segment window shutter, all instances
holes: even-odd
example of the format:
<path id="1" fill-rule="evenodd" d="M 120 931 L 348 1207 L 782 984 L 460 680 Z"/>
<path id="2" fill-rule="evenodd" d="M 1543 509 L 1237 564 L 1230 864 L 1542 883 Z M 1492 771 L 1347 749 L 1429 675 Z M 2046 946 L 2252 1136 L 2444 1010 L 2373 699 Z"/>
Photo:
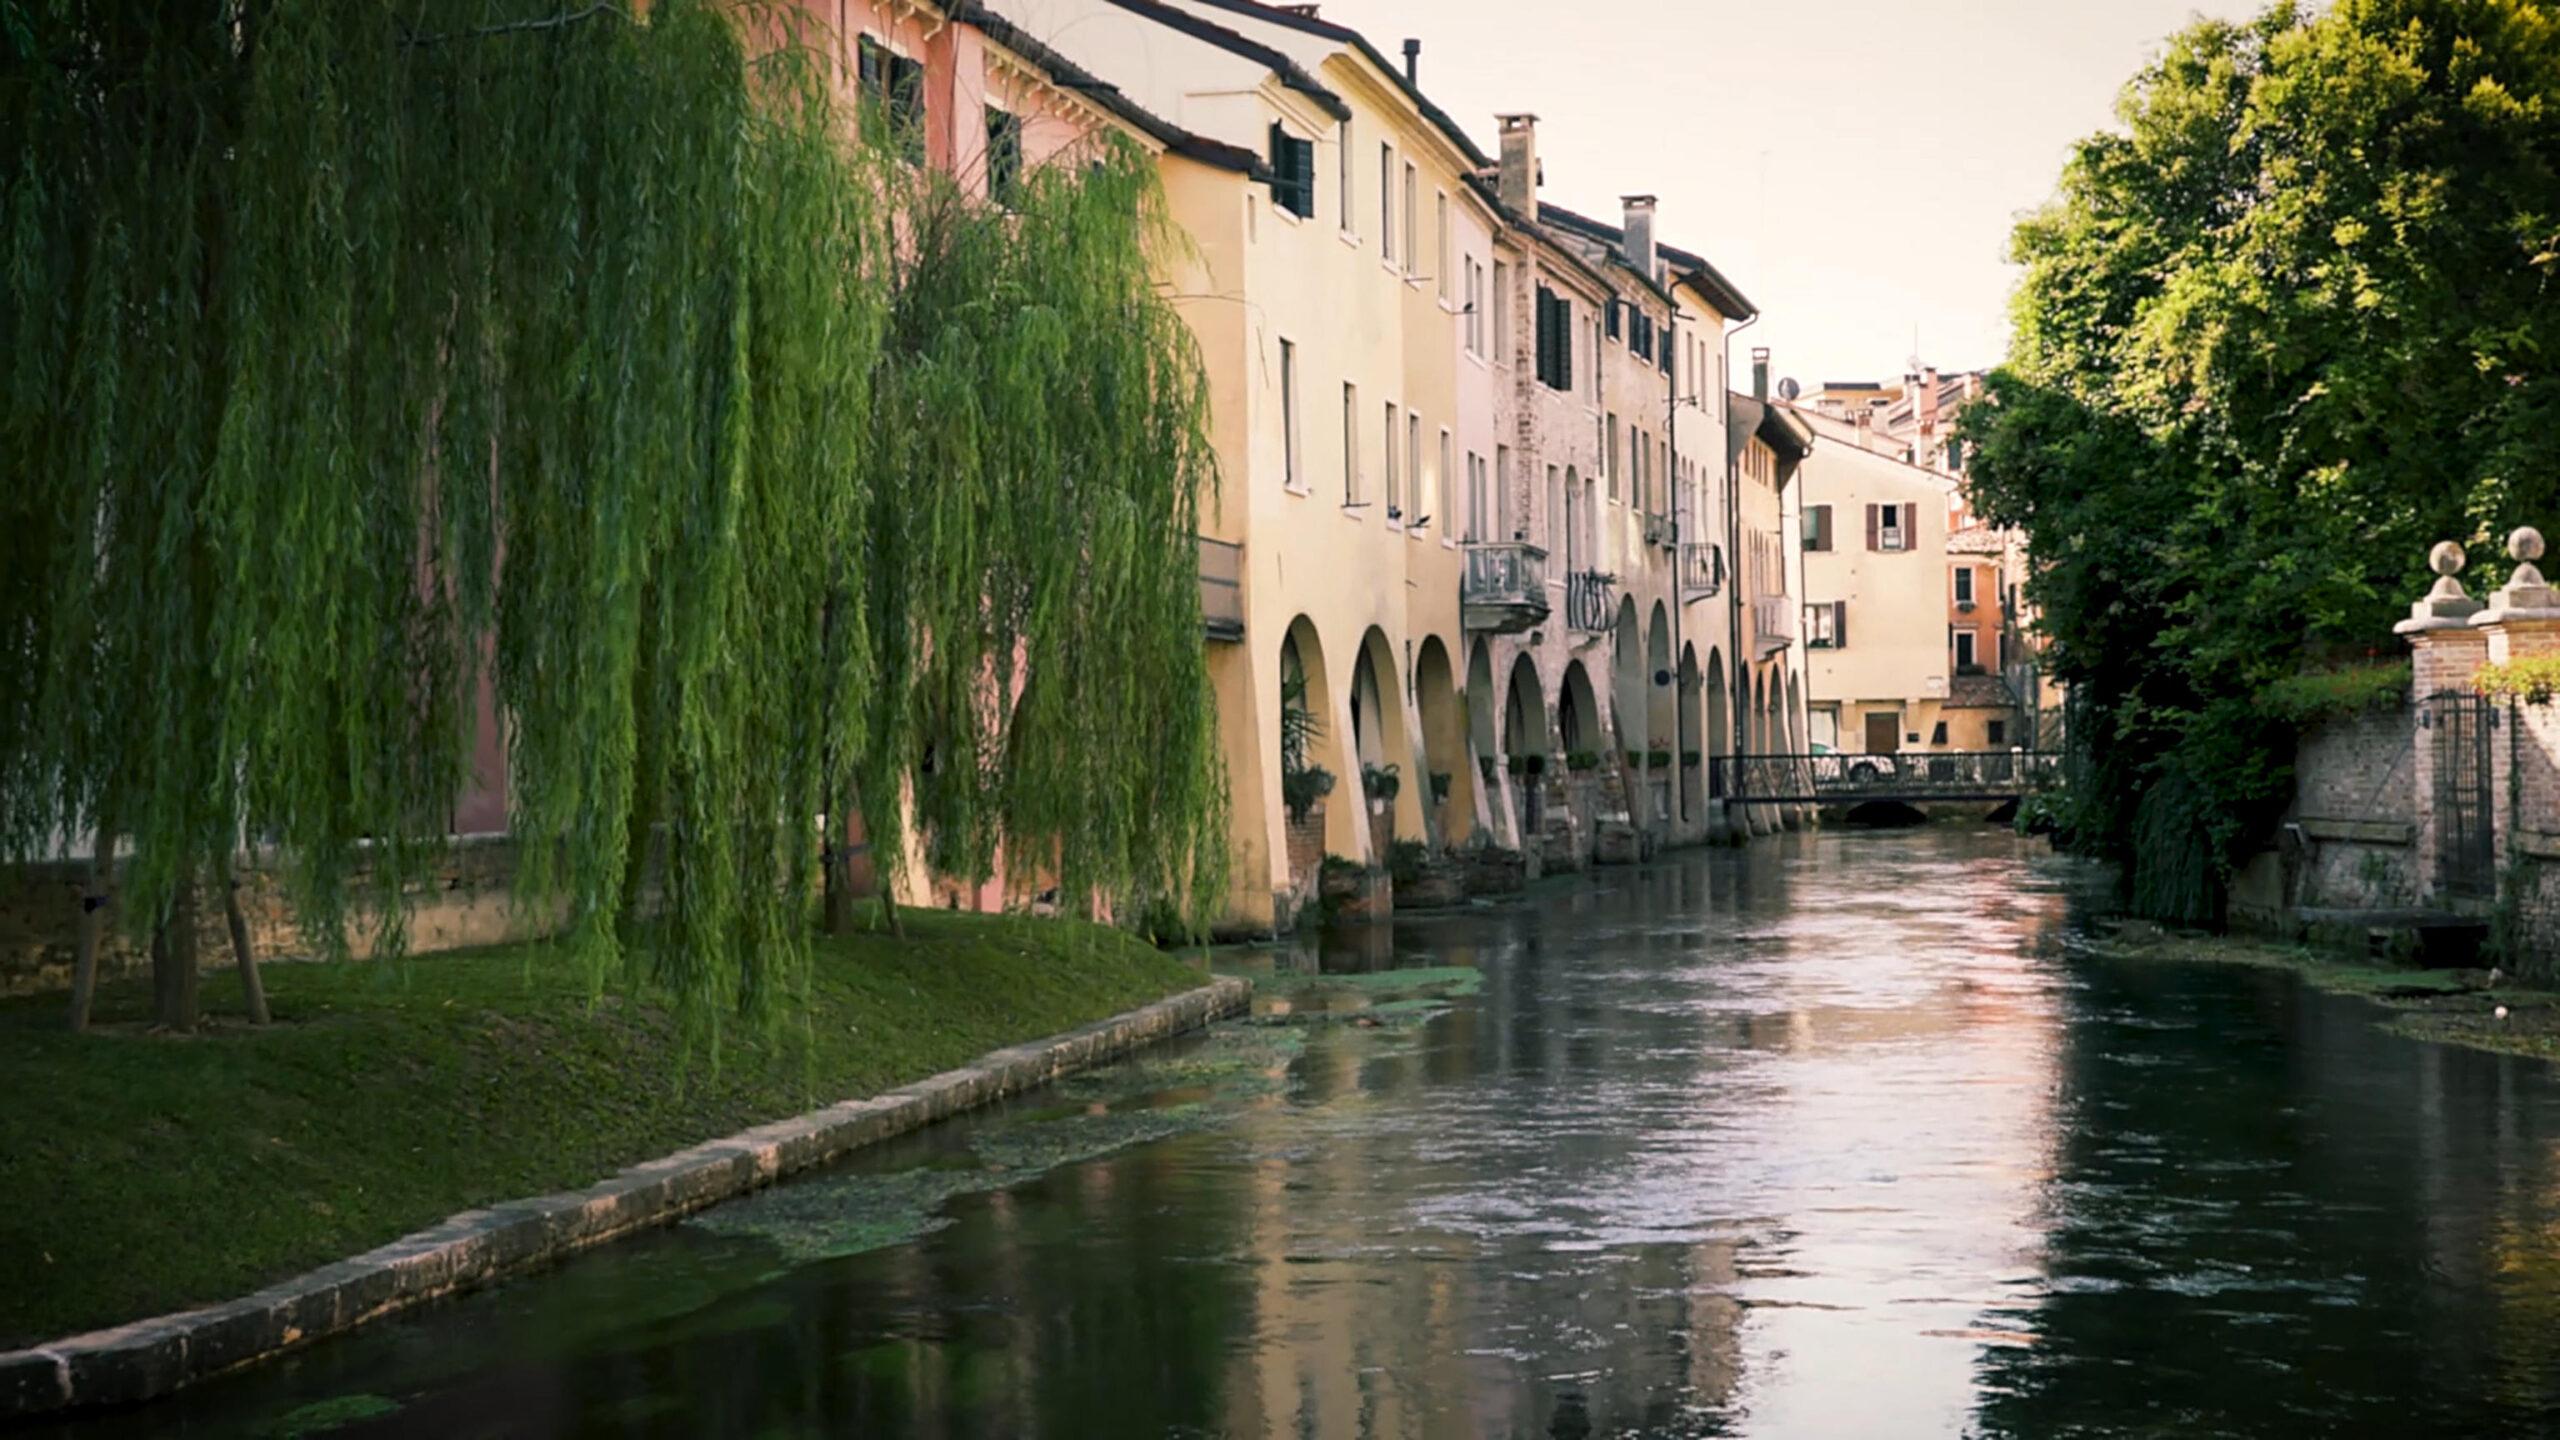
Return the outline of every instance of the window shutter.
<path id="1" fill-rule="evenodd" d="M 1819 517 L 1821 549 L 1827 552 L 1834 548 L 1833 511 L 1831 505 L 1820 506 Z"/>
<path id="2" fill-rule="evenodd" d="M 1845 648 L 1847 644 L 1846 617 L 1846 604 L 1844 600 L 1832 602 L 1834 613 L 1834 648 Z"/>
<path id="3" fill-rule="evenodd" d="M 1917 503 L 1907 503 L 1902 506 L 1901 528 L 1905 550 L 1917 550 Z"/>
<path id="4" fill-rule="evenodd" d="M 1880 549 L 1880 506 L 1870 502 L 1865 507 L 1866 548 L 1871 552 Z"/>

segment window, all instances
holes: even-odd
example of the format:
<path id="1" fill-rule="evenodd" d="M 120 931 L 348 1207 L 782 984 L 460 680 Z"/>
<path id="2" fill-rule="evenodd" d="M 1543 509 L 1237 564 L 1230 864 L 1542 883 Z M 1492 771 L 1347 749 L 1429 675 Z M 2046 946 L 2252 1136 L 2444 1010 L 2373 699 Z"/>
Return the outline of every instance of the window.
<path id="1" fill-rule="evenodd" d="M 1509 447 L 1497 445 L 1494 478 L 1495 482 L 1493 519 L 1499 533 L 1513 540 L 1525 540 L 1525 524 L 1512 512 L 1516 502 L 1511 493 L 1512 481 L 1511 453 Z"/>
<path id="2" fill-rule="evenodd" d="M 1314 141 L 1290 135 L 1282 124 L 1275 122 L 1269 128 L 1269 167 L 1272 173 L 1269 188 L 1274 207 L 1303 219 L 1315 214 Z"/>
<path id="3" fill-rule="evenodd" d="M 1658 367 L 1667 378 L 1673 376 L 1675 372 L 1675 350 L 1672 330 L 1667 327 L 1662 333 L 1657 348 Z"/>
<path id="4" fill-rule="evenodd" d="M 1353 159 L 1354 151 L 1351 119 L 1346 118 L 1338 123 L 1338 187 L 1339 227 L 1345 235 L 1356 238 L 1351 193 L 1353 186 Z"/>
<path id="5" fill-rule="evenodd" d="M 1432 517 L 1449 504 L 1449 482 L 1452 466 L 1453 444 L 1451 433 L 1444 427 L 1439 433 L 1438 465 L 1432 476 L 1432 484 L 1423 497 L 1432 503 L 1432 508 L 1425 510 L 1420 523 L 1427 524 Z M 1444 535 L 1451 529 L 1450 521 L 1444 518 L 1443 525 Z"/>
<path id="6" fill-rule="evenodd" d="M 1810 648 L 1835 649 L 1845 646 L 1845 600 L 1808 604 L 1805 609 L 1806 645 Z"/>
<path id="7" fill-rule="evenodd" d="M 1915 542 L 1917 527 L 1917 508 L 1916 504 L 1886 505 L 1869 504 L 1865 507 L 1868 550 L 1896 552 L 1911 550 Z"/>
<path id="8" fill-rule="evenodd" d="M 1465 259 L 1464 322 L 1465 345 L 1469 353 L 1479 356 L 1484 354 L 1484 328 L 1486 300 L 1483 264 L 1472 255 Z"/>
<path id="9" fill-rule="evenodd" d="M 1435 268 L 1437 298 L 1445 303 L 1451 300 L 1452 292 L 1451 272 L 1453 268 L 1449 200 L 1446 191 L 1436 194 L 1436 229 L 1438 262 Z"/>
<path id="10" fill-rule="evenodd" d="M 1418 413 L 1408 411 L 1407 418 L 1406 483 L 1408 488 L 1407 520 L 1413 524 L 1427 519 L 1425 479 L 1422 461 L 1421 419 Z"/>
<path id="11" fill-rule="evenodd" d="M 1827 552 L 1832 550 L 1832 507 L 1827 504 L 1807 506 L 1803 513 L 1803 549 L 1808 552 Z"/>
<path id="12" fill-rule="evenodd" d="M 2007 743 L 2006 722 L 2000 719 L 1991 719 L 1986 722 L 1986 740 L 1989 747 L 1997 748 L 2005 747 Z"/>
<path id="13" fill-rule="evenodd" d="M 1379 204 L 1381 253 L 1382 261 L 1393 262 L 1396 255 L 1396 231 L 1394 223 L 1395 200 L 1394 195 L 1395 160 L 1393 146 L 1382 143 L 1380 147 L 1379 173 L 1380 195 Z"/>
<path id="14" fill-rule="evenodd" d="M 1606 417 L 1603 468 L 1607 477 L 1608 495 L 1613 501 L 1619 498 L 1620 475 L 1622 467 L 1620 444 L 1619 416 L 1611 411 Z"/>
<path id="15" fill-rule="evenodd" d="M 1977 633 L 1971 628 L 1958 628 L 1953 631 L 1954 661 L 1958 674 L 1975 674 L 1981 672 L 1977 657 Z"/>
<path id="16" fill-rule="evenodd" d="M 1384 497 L 1388 520 L 1393 523 L 1402 516 L 1400 477 L 1398 460 L 1400 427 L 1399 422 L 1400 407 L 1395 402 L 1385 402 L 1383 407 L 1384 421 L 1382 440 L 1384 455 Z"/>
<path id="17" fill-rule="evenodd" d="M 1605 335 L 1611 340 L 1618 340 L 1622 334 L 1622 317 L 1623 302 L 1612 298 L 1605 307 Z"/>
<path id="18" fill-rule="evenodd" d="M 1469 542 L 1480 542 L 1489 538 L 1488 528 L 1492 518 L 1490 510 L 1490 484 L 1484 457 L 1474 452 L 1469 452 L 1466 458 L 1467 474 L 1467 503 L 1464 524 L 1464 538 Z"/>
<path id="19" fill-rule="evenodd" d="M 1408 162 L 1403 166 L 1402 211 L 1402 232 L 1405 238 L 1406 275 L 1418 276 L 1420 237 L 1418 225 L 1417 198 L 1418 174 L 1415 164 Z"/>
<path id="20" fill-rule="evenodd" d="M 1493 307 L 1492 328 L 1494 356 L 1498 364 L 1508 365 L 1511 361 L 1508 301 L 1510 277 L 1509 263 L 1497 260 L 1494 265 L 1491 303 Z"/>
<path id="21" fill-rule="evenodd" d="M 1948 739 L 1946 722 L 1942 720 L 1935 723 L 1932 730 L 1929 743 L 1936 745 L 1945 745 Z"/>
<path id="22" fill-rule="evenodd" d="M 1975 601 L 1974 568 L 1968 565 L 1958 567 L 1953 571 L 1954 585 L 1954 599 L 1959 605 L 1970 607 Z"/>
<path id="23" fill-rule="evenodd" d="M 1299 408 L 1295 343 L 1284 338 L 1279 341 L 1281 405 L 1284 454 L 1284 485 L 1293 490 L 1305 489 L 1299 461 Z"/>
<path id="24" fill-rule="evenodd" d="M 1585 396 L 1596 404 L 1599 398 L 1600 349 L 1597 322 L 1595 318 L 1582 322 L 1584 348 L 1589 360 L 1584 373 Z"/>
<path id="25" fill-rule="evenodd" d="M 1548 494 L 1544 522 L 1545 547 L 1552 556 L 1562 549 L 1559 543 L 1565 533 L 1562 527 L 1564 519 L 1565 495 L 1560 468 L 1549 464 L 1546 477 Z"/>
<path id="26" fill-rule="evenodd" d="M 1946 469 L 1950 472 L 1960 473 L 1963 468 L 1962 441 L 1951 437 L 1946 443 Z"/>
<path id="27" fill-rule="evenodd" d="M 987 130 L 986 168 L 988 197 L 999 205 L 1010 205 L 1017 194 L 1023 166 L 1023 125 L 1018 115 L 990 105 L 985 111 Z"/>
<path id="28" fill-rule="evenodd" d="M 925 105 L 923 64 L 892 52 L 878 38 L 865 34 L 858 46 L 858 77 L 874 123 L 884 128 L 888 141 L 908 163 L 921 165 L 925 158 Z"/>
<path id="29" fill-rule="evenodd" d="M 1344 505 L 1349 506 L 1360 503 L 1360 470 L 1357 428 L 1358 398 L 1356 385 L 1346 381 L 1343 387 L 1342 432 L 1344 491 Z"/>
<path id="30" fill-rule="evenodd" d="M 1551 389 L 1569 392 L 1574 386 L 1574 379 L 1571 301 L 1542 285 L 1536 291 L 1537 378 Z"/>

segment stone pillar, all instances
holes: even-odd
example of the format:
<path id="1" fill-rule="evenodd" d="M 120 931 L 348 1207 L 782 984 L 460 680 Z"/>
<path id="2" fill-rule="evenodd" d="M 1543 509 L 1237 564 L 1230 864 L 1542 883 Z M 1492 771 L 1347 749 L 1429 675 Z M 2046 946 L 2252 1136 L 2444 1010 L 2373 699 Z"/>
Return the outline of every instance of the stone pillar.
<path id="1" fill-rule="evenodd" d="M 2530 526 L 2512 531 L 2506 549 L 2517 564 L 2508 582 L 2490 595 L 2487 605 L 2468 622 L 2484 636 L 2484 662 L 2494 664 L 2560 654 L 2560 593 L 2548 585 L 2535 563 L 2544 553 L 2544 538 Z M 2529 738 L 2519 733 L 2524 717 L 2510 704 L 2499 721 L 2503 731 L 2490 746 L 2494 853 L 2504 856 L 2513 854 L 2514 830 L 2520 822 L 2516 801 L 2520 789 L 2549 787 L 2519 787 L 2514 773 L 2520 751 Z"/>
<path id="2" fill-rule="evenodd" d="M 2393 627 L 2412 647 L 2412 700 L 2421 728 L 2416 731 L 2412 761 L 2417 803 L 2416 872 L 2421 903 L 2441 903 L 2435 750 L 2426 724 L 2429 697 L 2441 692 L 2467 690 L 2475 673 L 2487 661 L 2487 634 L 2469 623 L 2484 607 L 2469 598 L 2456 577 L 2468 561 L 2462 547 L 2448 540 L 2435 546 L 2429 556 L 2430 566 L 2439 577 L 2427 595 L 2412 605 L 2410 618 Z"/>

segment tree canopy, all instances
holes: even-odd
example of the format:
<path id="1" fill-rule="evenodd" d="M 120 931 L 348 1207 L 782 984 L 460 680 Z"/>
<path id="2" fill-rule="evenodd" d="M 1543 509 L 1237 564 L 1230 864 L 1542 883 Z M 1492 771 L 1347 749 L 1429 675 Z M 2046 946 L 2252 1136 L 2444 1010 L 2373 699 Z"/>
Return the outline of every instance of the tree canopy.
<path id="1" fill-rule="evenodd" d="M 484 681 L 502 719 L 522 902 L 566 915 L 565 941 L 602 976 L 628 956 L 707 1012 L 760 1007 L 802 967 L 823 831 L 859 802 L 893 870 L 910 808 L 941 866 L 991 877 L 1002 838 L 1016 883 L 1060 879 L 1068 897 L 1205 895 L 1221 880 L 1222 796 L 1197 605 L 1194 504 L 1213 478 L 1198 361 L 1150 266 L 1169 238 L 1148 155 L 1108 134 L 989 206 L 842 114 L 831 36 L 799 36 L 797 8 L 664 0 L 646 13 L 535 0 L 242 0 L 216 5 L 0 0 L 0 231 L 0 858 L 45 854 L 92 830 L 128 841 L 121 905 L 147 931 L 246 837 L 273 843 L 309 933 L 331 945 L 362 923 L 396 953 L 408 894 L 438 857 L 470 763 Z"/>
<path id="2" fill-rule="evenodd" d="M 2066 839 L 2128 860 L 2135 904 L 2174 919 L 2218 919 L 2223 880 L 2287 798 L 2290 718 L 2259 696 L 2300 671 L 2394 652 L 2389 626 L 2425 587 L 2424 552 L 2437 539 L 2485 540 L 2508 526 L 2560 519 L 2560 376 L 2560 11 L 2544 0 L 2340 0 L 2322 11 L 2280 2 L 2249 23 L 2199 22 L 2174 38 L 2123 92 L 2119 128 L 2076 145 L 2054 200 L 2017 227 L 2013 352 L 1967 420 L 1976 500 L 1991 520 L 2026 530 L 2053 675 L 2072 687 L 2089 764 L 2066 810 Z"/>

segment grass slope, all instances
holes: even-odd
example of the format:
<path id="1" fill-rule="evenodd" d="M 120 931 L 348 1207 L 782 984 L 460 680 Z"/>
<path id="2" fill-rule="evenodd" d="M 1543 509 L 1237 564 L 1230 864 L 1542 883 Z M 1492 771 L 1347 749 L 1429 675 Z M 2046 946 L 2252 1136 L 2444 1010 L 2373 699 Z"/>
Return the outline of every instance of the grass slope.
<path id="1" fill-rule="evenodd" d="M 806 1024 L 787 1023 L 771 1039 L 733 1030 L 716 1065 L 688 1055 L 670 1014 L 644 999 L 589 999 L 583 980 L 557 955 L 519 947 L 416 959 L 402 966 L 291 964 L 265 970 L 277 1024 L 263 1032 L 239 1024 L 236 983 L 207 977 L 208 1033 L 182 1039 L 143 1034 L 148 983 L 102 989 L 97 1033 L 76 1037 L 61 1029 L 61 996 L 0 1002 L 0 1221 L 0 1349 L 224 1298 L 364 1250 L 474 1206 L 590 1183 L 627 1164 L 828 1103 L 894 1088 L 1005 1045 L 1064 1031 L 1204 982 L 1200 970 L 1120 932 L 1067 922 L 908 911 L 905 941 L 868 933 L 822 944 Z"/>

